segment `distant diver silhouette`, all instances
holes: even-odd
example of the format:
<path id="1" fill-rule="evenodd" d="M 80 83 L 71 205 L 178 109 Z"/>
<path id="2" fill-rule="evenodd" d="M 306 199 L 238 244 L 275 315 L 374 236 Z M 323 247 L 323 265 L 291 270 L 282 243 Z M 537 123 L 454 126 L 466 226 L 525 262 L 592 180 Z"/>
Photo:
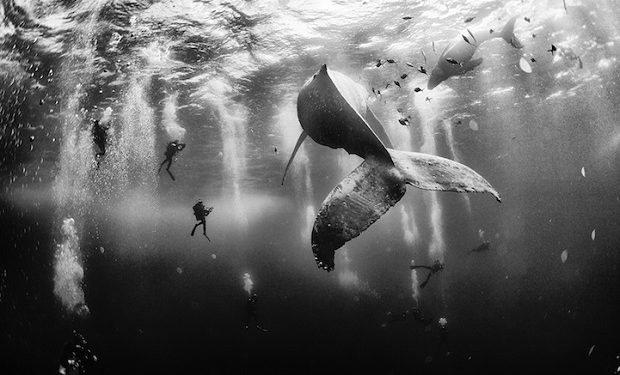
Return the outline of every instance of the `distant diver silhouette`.
<path id="1" fill-rule="evenodd" d="M 191 233 L 193 237 L 198 226 L 203 225 L 203 235 L 211 242 L 209 238 L 206 233 L 206 217 L 212 212 L 214 208 L 210 207 L 206 208 L 200 199 L 193 207 L 194 214 L 197 221 L 199 221 L 194 227 Z"/>
<path id="2" fill-rule="evenodd" d="M 166 157 L 164 161 L 160 165 L 158 171 L 158 175 L 166 161 L 168 164 L 166 170 L 174 182 L 175 180 L 175 176 L 171 173 L 170 168 L 173 161 L 173 158 L 178 152 L 183 150 L 187 146 L 183 143 L 179 143 L 178 139 L 168 143 L 165 153 L 164 153 Z"/>
<path id="3" fill-rule="evenodd" d="M 257 310 L 257 293 L 252 293 L 248 298 L 246 302 L 246 306 L 247 318 L 245 326 L 246 329 L 249 329 L 250 325 L 250 321 L 252 321 L 257 329 L 263 332 L 268 332 L 268 330 L 262 327 L 259 320 L 256 310 Z"/>
<path id="4" fill-rule="evenodd" d="M 411 317 L 416 321 L 422 323 L 425 325 L 431 324 L 432 320 L 425 317 L 424 316 L 419 308 L 415 307 L 417 308 L 412 308 L 404 311 L 398 314 L 393 314 L 390 312 L 387 313 L 388 320 L 380 326 L 385 327 L 396 322 L 404 321 Z"/>
<path id="5" fill-rule="evenodd" d="M 94 120 L 92 129 L 93 143 L 98 147 L 99 151 L 95 155 L 96 160 L 97 164 L 97 169 L 99 169 L 100 162 L 106 152 L 107 137 L 107 133 L 108 127 L 101 124 L 99 120 Z"/>
<path id="6" fill-rule="evenodd" d="M 490 249 L 490 241 L 484 241 L 482 244 L 477 247 L 470 250 L 470 252 L 482 252 L 486 251 Z"/>
<path id="7" fill-rule="evenodd" d="M 420 265 L 416 265 L 410 266 L 410 269 L 414 269 L 421 268 L 427 269 L 430 271 L 426 279 L 423 283 L 420 284 L 420 288 L 424 288 L 429 281 L 432 275 L 443 270 L 445 266 L 440 260 L 435 260 L 434 264 L 431 266 Z"/>

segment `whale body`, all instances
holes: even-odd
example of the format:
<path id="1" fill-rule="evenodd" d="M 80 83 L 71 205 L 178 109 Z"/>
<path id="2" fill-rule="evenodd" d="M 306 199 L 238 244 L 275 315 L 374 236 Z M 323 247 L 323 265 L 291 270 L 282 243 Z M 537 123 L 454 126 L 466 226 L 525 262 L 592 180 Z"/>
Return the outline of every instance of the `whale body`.
<path id="1" fill-rule="evenodd" d="M 514 34 L 514 25 L 516 21 L 516 17 L 512 17 L 500 32 L 494 32 L 490 29 L 486 28 L 466 29 L 447 46 L 441 54 L 437 63 L 432 70 L 427 86 L 431 90 L 450 77 L 464 74 L 481 64 L 483 60 L 482 58 L 473 59 L 473 56 L 478 47 L 485 42 L 497 38 L 501 38 L 515 48 L 519 49 L 523 47 L 521 43 Z"/>
<path id="2" fill-rule="evenodd" d="M 302 141 L 309 135 L 315 142 L 335 149 L 342 148 L 365 159 L 360 165 L 340 182 L 328 195 L 323 202 L 314 222 L 311 238 L 312 248 L 317 265 L 326 270 L 334 270 L 334 252 L 348 241 L 358 236 L 400 200 L 406 191 L 406 185 L 428 190 L 463 192 L 489 192 L 501 201 L 499 194 L 485 179 L 467 166 L 445 158 L 428 154 L 394 150 L 384 128 L 365 102 L 366 95 L 362 87 L 343 74 L 329 70 L 325 64 L 300 90 L 297 103 L 298 117 L 303 130 L 286 167 L 285 175 Z"/>

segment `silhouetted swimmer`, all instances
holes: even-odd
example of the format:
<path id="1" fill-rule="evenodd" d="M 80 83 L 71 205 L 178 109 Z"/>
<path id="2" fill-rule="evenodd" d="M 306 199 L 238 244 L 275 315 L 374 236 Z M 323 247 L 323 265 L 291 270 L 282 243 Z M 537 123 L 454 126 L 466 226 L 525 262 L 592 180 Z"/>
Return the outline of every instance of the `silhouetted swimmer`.
<path id="1" fill-rule="evenodd" d="M 393 314 L 390 312 L 387 313 L 388 320 L 380 326 L 385 327 L 391 324 L 407 320 L 410 316 L 414 320 L 423 324 L 427 325 L 431 323 L 431 319 L 425 318 L 419 308 L 413 308 L 404 311 L 398 314 Z"/>
<path id="2" fill-rule="evenodd" d="M 107 135 L 108 127 L 101 124 L 99 120 L 94 120 L 92 131 L 93 140 L 94 144 L 98 147 L 99 151 L 95 155 L 96 160 L 97 164 L 97 168 L 98 170 L 101 159 L 106 153 Z"/>
<path id="3" fill-rule="evenodd" d="M 481 252 L 488 251 L 490 248 L 490 241 L 484 241 L 482 244 L 477 247 L 470 250 L 470 252 Z"/>
<path id="4" fill-rule="evenodd" d="M 174 182 L 175 178 L 170 171 L 170 168 L 173 161 L 173 157 L 180 151 L 184 149 L 186 145 L 181 143 L 177 140 L 175 140 L 168 143 L 165 153 L 166 159 L 159 165 L 158 174 L 161 170 L 161 169 L 166 162 L 168 163 L 166 170 Z"/>
<path id="5" fill-rule="evenodd" d="M 191 233 L 191 236 L 194 236 L 195 231 L 198 226 L 203 225 L 203 234 L 210 242 L 210 238 L 206 234 L 206 217 L 212 212 L 214 208 L 210 207 L 206 208 L 200 199 L 193 207 L 194 214 L 197 221 L 199 221 L 194 227 Z"/>
<path id="6" fill-rule="evenodd" d="M 420 284 L 420 288 L 424 288 L 430 279 L 431 276 L 436 273 L 439 272 L 444 269 L 445 265 L 438 260 L 435 260 L 434 264 L 431 266 L 420 265 L 416 265 L 410 266 L 410 269 L 414 269 L 421 268 L 427 269 L 430 271 L 426 279 L 423 283 Z"/>
<path id="7" fill-rule="evenodd" d="M 92 370 L 96 364 L 98 358 L 93 353 L 84 337 L 81 334 L 74 330 L 73 335 L 70 341 L 66 343 L 63 349 L 62 355 L 57 372 L 57 374 L 70 375 L 74 375 L 85 374 Z"/>
<path id="8" fill-rule="evenodd" d="M 263 332 L 268 332 L 268 330 L 262 327 L 259 320 L 256 310 L 257 310 L 257 294 L 253 292 L 248 298 L 246 304 L 247 320 L 245 326 L 246 329 L 249 329 L 250 325 L 250 321 L 252 321 L 257 329 Z"/>

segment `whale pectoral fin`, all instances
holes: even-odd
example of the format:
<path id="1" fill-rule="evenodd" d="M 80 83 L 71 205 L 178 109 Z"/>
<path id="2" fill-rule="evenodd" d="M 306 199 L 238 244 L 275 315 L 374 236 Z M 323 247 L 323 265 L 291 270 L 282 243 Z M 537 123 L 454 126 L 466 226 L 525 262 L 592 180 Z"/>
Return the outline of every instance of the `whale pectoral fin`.
<path id="1" fill-rule="evenodd" d="M 369 106 L 366 106 L 366 115 L 364 116 L 366 121 L 371 128 L 387 148 L 393 148 L 391 141 L 388 136 L 383 126 L 380 122 L 376 117 L 374 113 Z"/>
<path id="2" fill-rule="evenodd" d="M 462 74 L 468 72 L 472 70 L 478 66 L 483 62 L 483 58 L 480 58 L 476 59 L 470 60 L 464 63 L 460 70 L 460 74 Z"/>
<path id="3" fill-rule="evenodd" d="M 283 185 L 288 170 L 299 148 L 305 139 L 307 135 L 307 133 L 306 132 L 302 130 L 302 132 L 299 137 L 295 146 L 292 154 L 286 166 L 282 180 L 281 185 Z"/>
<path id="4" fill-rule="evenodd" d="M 501 203 L 501 198 L 497 191 L 493 188 L 489 182 L 472 169 L 460 163 L 441 157 L 428 154 L 401 151 L 389 149 L 390 154 L 397 170 L 402 174 L 406 183 L 421 189 L 430 190 L 461 192 L 486 192 L 491 193 Z"/>
<path id="5" fill-rule="evenodd" d="M 323 203 L 315 220 L 312 233 L 312 249 L 318 266 L 329 271 L 334 269 L 334 252 L 348 241 L 358 236 L 400 200 L 406 191 L 406 185 L 401 175 L 395 169 L 393 165 L 374 157 L 370 157 L 346 177 L 332 190 Z"/>

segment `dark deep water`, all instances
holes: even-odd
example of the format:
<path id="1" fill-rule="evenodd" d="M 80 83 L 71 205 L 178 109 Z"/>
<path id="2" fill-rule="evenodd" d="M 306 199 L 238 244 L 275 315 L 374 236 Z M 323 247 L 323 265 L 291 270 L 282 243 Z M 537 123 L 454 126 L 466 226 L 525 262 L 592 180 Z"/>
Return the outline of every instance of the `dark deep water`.
<path id="1" fill-rule="evenodd" d="M 0 374 L 57 373 L 66 342 L 79 330 L 97 358 L 86 373 L 326 373 L 521 374 L 527 373 L 614 374 L 620 372 L 620 96 L 620 5 L 613 1 L 557 1 L 206 1 L 2 0 L 0 30 Z M 323 63 L 362 84 L 370 98 L 370 104 L 398 149 L 430 153 L 461 161 L 485 177 L 503 196 L 500 205 L 489 195 L 423 191 L 410 187 L 402 200 L 370 228 L 336 252 L 336 269 L 329 273 L 315 267 L 309 237 L 316 212 L 331 189 L 359 164 L 361 158 L 305 140 L 284 185 L 279 182 L 300 130 L 296 109 L 297 92 Z M 464 29 L 478 25 L 499 30 L 510 16 L 519 16 L 514 31 L 525 47 L 518 51 L 499 39 L 486 42 L 475 53 L 485 59 L 473 72 L 449 79 L 433 90 L 426 90 L 427 77 L 404 63 L 432 68 L 444 47 Z M 108 117 L 110 126 L 107 152 L 97 171 L 90 121 Z M 413 284 L 410 260 L 422 265 L 442 258 L 446 266 L 423 290 Z M 211 243 L 201 236 L 189 237 L 194 221 L 191 206 L 200 198 L 215 209 L 206 222 Z M 156 172 L 168 142 L 176 138 L 187 144 L 171 167 L 177 181 Z M 247 272 L 258 296 L 256 313 L 267 332 L 246 328 Z M 382 327 L 388 312 L 398 313 L 417 306 L 432 322 L 425 326 L 411 318 Z M 469 252 L 486 240 L 492 244 L 487 252 Z M 518 67 L 522 55 L 531 64 L 531 74 Z M 398 124 L 403 114 L 412 116 L 408 127 Z"/>

